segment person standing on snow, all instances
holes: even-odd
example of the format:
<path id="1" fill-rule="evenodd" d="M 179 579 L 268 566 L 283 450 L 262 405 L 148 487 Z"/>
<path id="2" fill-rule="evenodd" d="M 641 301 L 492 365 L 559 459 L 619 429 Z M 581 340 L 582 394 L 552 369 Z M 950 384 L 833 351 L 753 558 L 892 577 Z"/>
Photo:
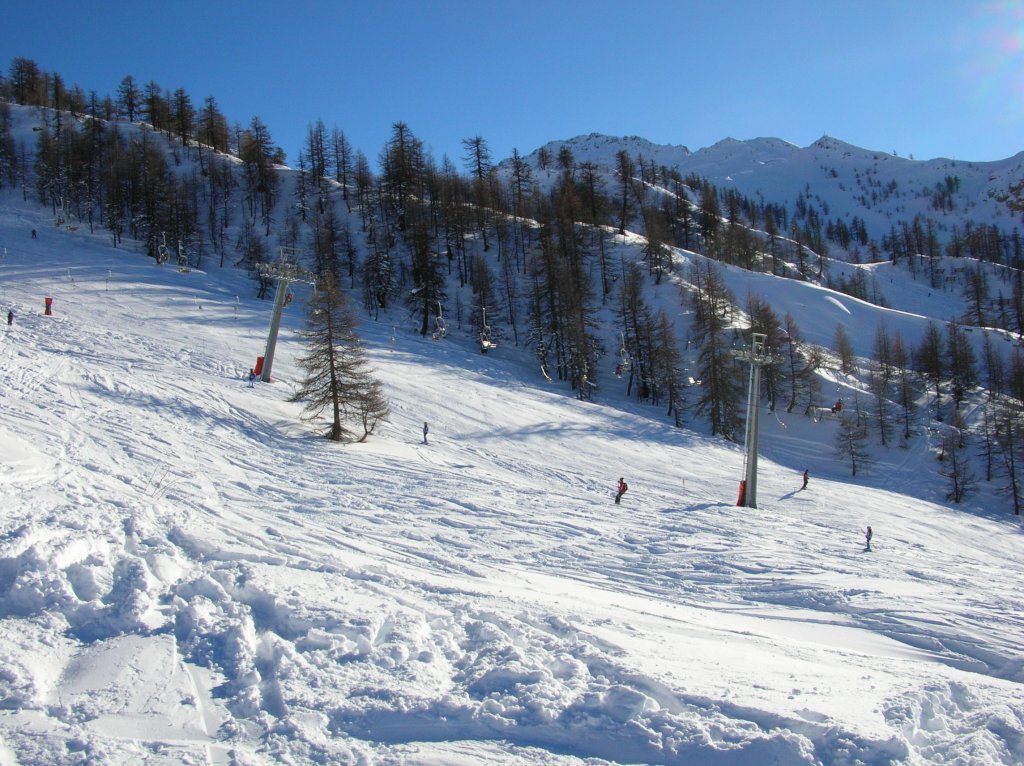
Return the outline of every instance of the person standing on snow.
<path id="1" fill-rule="evenodd" d="M 14 314 L 13 310 L 9 310 L 8 312 L 7 319 L 7 324 L 8 326 L 12 326 L 14 319 Z"/>
<path id="2" fill-rule="evenodd" d="M 867 526 L 865 533 L 866 543 L 866 550 L 871 551 L 871 540 L 873 536 L 873 532 L 871 526 Z"/>
<path id="3" fill-rule="evenodd" d="M 614 500 L 615 504 L 620 504 L 621 497 L 627 492 L 628 486 L 622 477 L 618 480 L 617 489 L 617 493 Z"/>
<path id="4" fill-rule="evenodd" d="M 250 368 L 248 379 L 248 387 L 253 388 L 256 377 L 256 375 L 253 368 Z"/>
<path id="5" fill-rule="evenodd" d="M 809 472 L 806 468 L 802 475 L 803 483 L 801 489 L 806 489 L 808 484 L 809 478 Z"/>
<path id="6" fill-rule="evenodd" d="M 428 423 L 424 421 L 423 428 L 423 444 L 428 444 L 428 434 L 429 430 Z"/>

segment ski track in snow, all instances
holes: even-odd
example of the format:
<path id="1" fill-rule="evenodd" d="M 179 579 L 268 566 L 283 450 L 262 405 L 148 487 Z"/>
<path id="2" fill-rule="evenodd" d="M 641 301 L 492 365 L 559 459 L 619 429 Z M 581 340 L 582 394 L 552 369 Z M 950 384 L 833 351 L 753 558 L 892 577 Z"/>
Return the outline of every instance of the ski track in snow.
<path id="1" fill-rule="evenodd" d="M 266 305 L 217 294 L 202 271 L 182 276 L 79 235 L 73 257 L 51 243 L 4 263 L 4 298 L 17 306 L 18 323 L 0 339 L 0 431 L 13 458 L 0 474 L 0 764 L 505 763 L 797 764 L 1014 763 L 1024 759 L 1024 588 L 1006 565 L 1020 561 L 1021 537 L 988 518 L 965 516 L 909 498 L 814 476 L 807 492 L 795 491 L 796 474 L 764 460 L 759 510 L 733 507 L 739 452 L 658 423 L 655 414 L 578 402 L 560 386 L 528 386 L 497 352 L 482 361 L 453 339 L 435 343 L 402 331 L 390 351 L 391 324 L 363 328 L 394 403 L 395 416 L 365 445 L 329 445 L 298 420 L 300 406 L 288 402 L 298 347 L 293 335 L 279 346 L 275 383 L 248 390 L 242 378 L 265 329 Z M 864 551 L 858 537 L 866 522 L 880 530 L 872 553 Z M 57 291 L 56 317 L 43 317 L 32 306 Z M 618 474 L 631 484 L 621 507 L 610 502 Z M 429 446 L 416 438 L 423 419 L 432 423 Z M 787 450 L 782 428 L 767 450 Z M 19 231 L 3 213 L 0 232 Z"/>

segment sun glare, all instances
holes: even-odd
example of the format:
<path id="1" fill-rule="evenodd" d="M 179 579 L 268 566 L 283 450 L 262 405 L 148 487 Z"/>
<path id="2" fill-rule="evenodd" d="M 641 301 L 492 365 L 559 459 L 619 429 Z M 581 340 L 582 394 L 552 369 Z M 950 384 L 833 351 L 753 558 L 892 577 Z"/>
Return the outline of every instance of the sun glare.
<path id="1" fill-rule="evenodd" d="M 958 64 L 963 84 L 974 99 L 987 108 L 1002 109 L 1004 117 L 1011 123 L 1024 118 L 1024 0 L 1006 0 L 982 4 L 967 18 L 956 36 L 956 47 L 960 59 Z"/>

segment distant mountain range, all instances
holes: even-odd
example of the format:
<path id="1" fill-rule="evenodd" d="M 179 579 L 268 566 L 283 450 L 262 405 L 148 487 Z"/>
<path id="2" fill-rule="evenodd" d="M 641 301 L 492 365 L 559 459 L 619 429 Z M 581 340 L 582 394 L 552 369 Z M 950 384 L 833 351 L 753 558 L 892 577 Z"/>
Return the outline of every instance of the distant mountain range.
<path id="1" fill-rule="evenodd" d="M 1006 235 L 1022 225 L 1022 215 L 1011 211 L 1004 202 L 1012 184 L 1024 182 L 1024 151 L 1000 161 L 980 162 L 944 158 L 916 160 L 858 147 L 826 135 L 804 148 L 777 138 L 758 138 L 744 141 L 728 138 L 695 152 L 682 145 L 659 145 L 638 137 L 615 137 L 594 133 L 561 141 L 551 141 L 524 158 L 537 168 L 542 152 L 555 159 L 564 147 L 571 151 L 577 163 L 589 162 L 614 172 L 617 154 L 624 150 L 633 161 L 676 170 L 685 178 L 692 175 L 706 179 L 720 189 L 733 189 L 758 203 L 780 205 L 791 211 L 810 205 L 826 220 L 861 218 L 872 239 L 881 239 L 902 221 L 912 221 L 916 216 L 933 222 L 939 241 L 946 242 L 970 228 L 993 225 Z"/>

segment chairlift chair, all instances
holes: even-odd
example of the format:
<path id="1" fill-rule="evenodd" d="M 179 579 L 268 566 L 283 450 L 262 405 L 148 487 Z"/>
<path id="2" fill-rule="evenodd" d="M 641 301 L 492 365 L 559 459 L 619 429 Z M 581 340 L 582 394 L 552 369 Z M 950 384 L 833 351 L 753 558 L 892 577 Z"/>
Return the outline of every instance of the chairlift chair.
<path id="1" fill-rule="evenodd" d="M 547 353 L 546 344 L 541 340 L 538 344 L 537 352 L 540 362 L 540 370 L 543 377 L 548 383 L 553 382 L 547 371 L 546 366 Z"/>
<path id="2" fill-rule="evenodd" d="M 158 245 L 157 252 L 157 263 L 160 264 L 166 263 L 169 259 L 169 250 L 166 241 L 166 236 L 163 232 L 161 235 L 163 241 Z"/>
<path id="3" fill-rule="evenodd" d="M 443 316 L 441 303 L 438 300 L 437 305 L 437 313 L 434 320 L 435 328 L 432 337 L 435 341 L 445 337 L 447 331 L 445 322 Z"/>
<path id="4" fill-rule="evenodd" d="M 181 273 L 189 273 L 190 271 L 187 255 L 183 249 L 181 244 L 179 241 L 178 248 L 178 254 L 177 258 L 178 270 Z"/>
<path id="5" fill-rule="evenodd" d="M 631 363 L 631 359 L 625 345 L 624 333 L 619 333 L 622 340 L 619 355 L 620 353 L 620 360 L 616 367 L 615 373 L 617 377 L 621 377 L 622 373 L 629 370 Z"/>
<path id="6" fill-rule="evenodd" d="M 486 309 L 482 309 L 482 323 L 480 335 L 480 341 L 481 353 L 487 353 L 487 351 L 496 347 L 496 343 L 491 340 L 490 333 L 490 328 L 486 322 Z"/>

